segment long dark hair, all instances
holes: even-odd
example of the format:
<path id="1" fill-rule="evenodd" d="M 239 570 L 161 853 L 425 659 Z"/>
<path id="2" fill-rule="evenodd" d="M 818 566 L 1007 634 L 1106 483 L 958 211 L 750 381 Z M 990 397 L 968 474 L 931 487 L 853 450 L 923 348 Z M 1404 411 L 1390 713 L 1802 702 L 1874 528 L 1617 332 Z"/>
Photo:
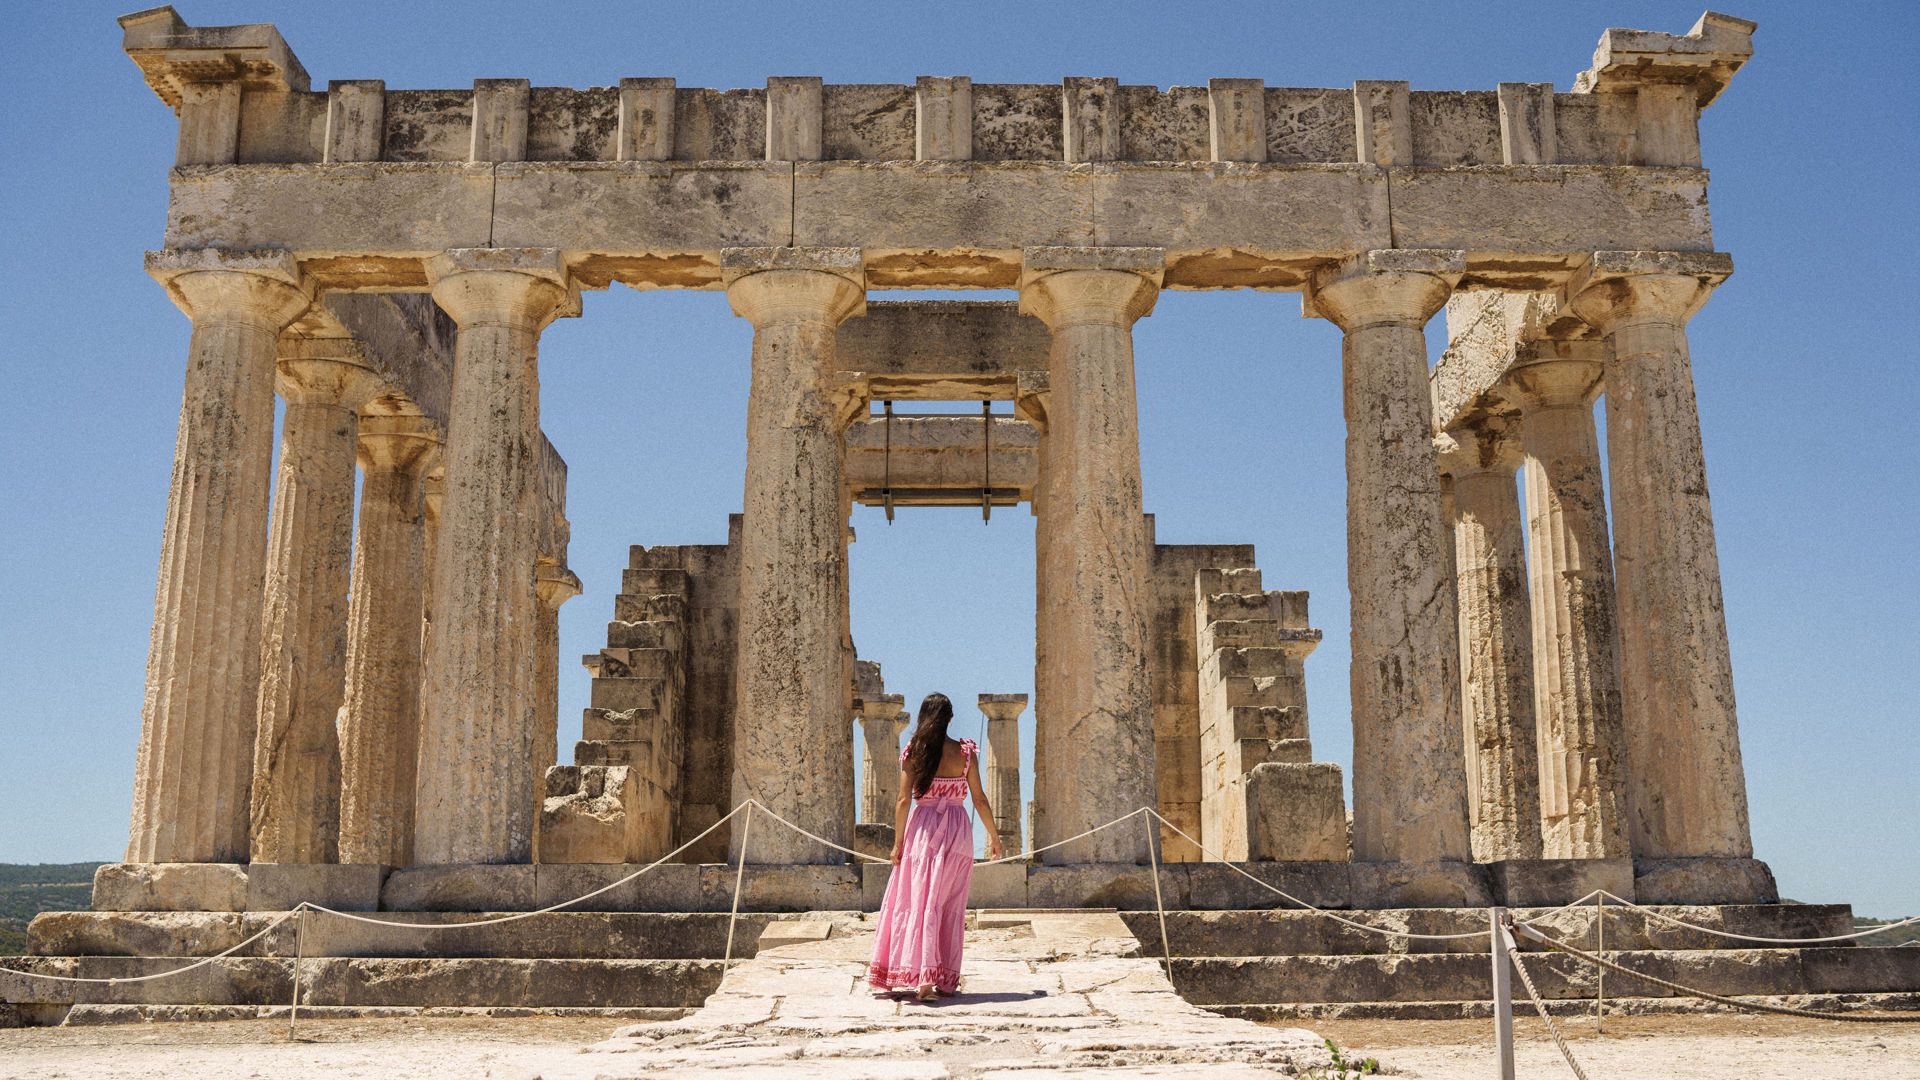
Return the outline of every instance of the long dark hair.
<path id="1" fill-rule="evenodd" d="M 904 767 L 912 782 L 913 795 L 916 799 L 925 796 L 936 773 L 943 755 L 948 729 L 954 714 L 952 703 L 946 695 L 937 692 L 927 695 L 919 710 L 916 726 L 909 742 Z"/>

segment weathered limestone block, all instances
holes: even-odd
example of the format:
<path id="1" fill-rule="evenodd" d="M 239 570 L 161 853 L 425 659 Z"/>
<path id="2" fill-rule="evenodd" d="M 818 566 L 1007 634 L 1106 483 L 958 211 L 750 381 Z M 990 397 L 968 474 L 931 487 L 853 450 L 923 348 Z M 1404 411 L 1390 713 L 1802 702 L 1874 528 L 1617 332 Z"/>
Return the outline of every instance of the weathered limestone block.
<path id="1" fill-rule="evenodd" d="M 382 890 L 381 909 L 388 911 L 437 911 L 460 912 L 534 910 L 536 891 L 536 866 L 532 864 L 448 864 L 396 869 L 389 874 Z"/>
<path id="2" fill-rule="evenodd" d="M 579 765 L 553 768 L 547 773 L 548 795 L 541 807 L 540 830 L 542 863 L 618 863 L 651 861 L 670 848 L 669 818 L 651 804 L 654 800 L 653 787 L 642 776 L 640 767 Z"/>
<path id="3" fill-rule="evenodd" d="M 891 829 L 898 795 L 900 742 L 902 732 L 910 722 L 908 713 L 901 708 L 904 701 L 902 695 L 881 695 L 859 699 L 858 703 L 864 742 L 863 766 L 861 785 L 861 822 L 887 825 Z"/>
<path id="4" fill-rule="evenodd" d="M 1778 902 L 1778 890 L 1770 870 L 1765 863 L 1751 858 L 1715 857 L 1661 859 L 1635 857 L 1635 896 L 1638 902 L 1653 904 L 1763 904 Z"/>
<path id="5" fill-rule="evenodd" d="M 359 413 L 385 388 L 351 338 L 292 339 L 282 344 L 278 379 L 286 403 L 270 532 L 263 621 L 261 675 L 251 789 L 251 861 L 255 863 L 329 863 L 337 860 L 341 767 L 337 727 L 344 692 L 348 645 L 348 596 L 353 547 L 355 465 Z"/>
<path id="6" fill-rule="evenodd" d="M 1342 326 L 1347 439 L 1349 587 L 1352 598 L 1352 689 L 1354 740 L 1354 858 L 1364 861 L 1420 863 L 1471 857 L 1460 709 L 1455 592 L 1432 441 L 1424 325 L 1444 302 L 1463 264 L 1458 251 L 1375 251 L 1319 275 L 1307 297 L 1312 309 Z"/>
<path id="7" fill-rule="evenodd" d="M 1622 858 L 1549 858 L 1495 860 L 1487 863 L 1491 887 L 1499 902 L 1507 907 L 1552 906 L 1573 903 L 1597 889 L 1604 889 L 1616 896 L 1631 901 L 1635 899 L 1633 860 Z M 1613 929 L 1608 930 L 1610 947 L 1619 948 Z"/>
<path id="8" fill-rule="evenodd" d="M 1334 763 L 1282 763 L 1269 761 L 1255 765 L 1244 773 L 1245 818 L 1247 831 L 1246 858 L 1250 861 L 1345 861 L 1348 857 L 1348 831 L 1341 768 Z"/>
<path id="9" fill-rule="evenodd" d="M 447 481 L 433 562 L 432 614 L 416 803 L 414 862 L 428 864 L 525 861 L 531 856 L 534 813 L 526 775 L 535 727 L 532 679 L 542 454 L 538 407 L 537 344 L 540 331 L 571 304 L 569 279 L 555 251 L 492 248 L 451 251 L 430 260 L 434 298 L 459 324 L 453 402 L 444 457 Z"/>
<path id="10" fill-rule="evenodd" d="M 851 838 L 852 755 L 844 752 L 852 665 L 848 626 L 843 450 L 844 405 L 829 393 L 838 325 L 865 303 L 858 252 L 844 249 L 731 249 L 726 255 L 729 303 L 754 325 L 753 373 L 748 422 L 748 458 L 740 557 L 740 611 L 732 801 L 752 800 L 843 847 Z M 751 854 L 760 863 L 842 862 L 844 856 L 785 829 L 764 829 Z"/>
<path id="11" fill-rule="evenodd" d="M 1023 272 L 1021 309 L 1044 320 L 1054 335 L 1049 361 L 1051 394 L 1043 469 L 1052 473 L 1036 533 L 1038 555 L 1045 560 L 1039 634 L 1048 644 L 1036 680 L 1048 708 L 1035 757 L 1077 762 L 1076 768 L 1046 775 L 1038 799 L 1044 804 L 1047 833 L 1033 837 L 1039 845 L 1074 835 L 1156 802 L 1153 717 L 1144 597 L 1150 555 L 1141 507 L 1140 467 L 1131 328 L 1155 303 L 1163 253 L 1148 249 L 1030 249 Z M 1139 862 L 1147 857 L 1143 836 L 1124 829 L 1110 829 L 1045 852 L 1047 862 Z M 1107 752 L 1092 758 L 1076 752 L 1087 745 L 1103 745 Z"/>
<path id="12" fill-rule="evenodd" d="M 1018 718 L 1026 708 L 1028 697 L 1024 694 L 980 694 L 977 704 L 986 718 L 985 735 L 986 740 L 981 767 L 982 788 L 994 810 L 993 827 L 997 832 L 1006 852 L 1010 854 L 1023 850 L 1020 816 L 1020 765 Z"/>
<path id="13" fill-rule="evenodd" d="M 888 858 L 895 841 L 895 827 L 891 824 L 884 824 L 876 822 L 863 822 L 855 824 L 854 835 L 855 841 L 851 846 L 863 854 L 880 859 Z"/>
<path id="14" fill-rule="evenodd" d="M 1605 334 L 1612 353 L 1605 373 L 1608 443 L 1614 534 L 1613 559 L 1621 627 L 1620 666 L 1631 846 L 1636 859 L 1749 858 L 1751 842 L 1723 601 L 1685 323 L 1732 267 L 1726 255 L 1599 251 L 1566 288 L 1569 306 Z"/>
<path id="15" fill-rule="evenodd" d="M 915 119 L 915 160 L 970 160 L 973 155 L 973 105 L 972 80 L 965 76 L 942 77 L 919 76 L 914 89 Z"/>
<path id="16" fill-rule="evenodd" d="M 1501 424 L 1487 420 L 1453 429 L 1437 440 L 1440 467 L 1450 486 L 1459 625 L 1465 753 L 1474 858 L 1479 861 L 1537 858 L 1541 853 L 1540 783 L 1534 702 L 1534 679 L 1525 550 L 1514 476 L 1517 449 Z"/>
<path id="17" fill-rule="evenodd" d="M 137 862 L 238 862 L 246 860 L 249 842 L 248 801 L 260 667 L 259 649 L 274 418 L 273 383 L 277 335 L 310 305 L 293 258 L 285 253 L 253 254 L 204 250 L 149 253 L 147 266 L 194 322 L 161 553 L 127 859 Z"/>
<path id="18" fill-rule="evenodd" d="M 248 871 L 245 867 L 223 863 L 144 863 L 106 864 L 96 869 L 92 892 L 92 908 L 97 911 L 241 911 L 247 909 Z"/>
<path id="19" fill-rule="evenodd" d="M 389 868 L 381 865 L 353 864 L 254 864 L 248 871 L 246 911 L 290 911 L 304 901 L 344 911 L 374 911 L 379 909 L 383 883 Z"/>

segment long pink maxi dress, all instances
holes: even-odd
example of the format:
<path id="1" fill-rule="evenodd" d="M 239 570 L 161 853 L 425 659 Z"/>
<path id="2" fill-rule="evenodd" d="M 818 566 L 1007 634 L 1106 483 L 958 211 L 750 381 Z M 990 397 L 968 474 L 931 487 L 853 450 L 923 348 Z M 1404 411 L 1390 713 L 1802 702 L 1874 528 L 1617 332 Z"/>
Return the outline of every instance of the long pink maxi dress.
<path id="1" fill-rule="evenodd" d="M 974 740 L 960 740 L 966 767 L 962 776 L 933 779 L 925 795 L 916 799 L 908 820 L 900 863 L 893 868 L 877 919 L 878 929 L 867 981 L 872 987 L 891 990 L 931 984 L 941 993 L 956 993 L 959 984 L 964 938 L 964 917 L 972 870 L 973 826 L 968 807 L 969 781 L 978 749 Z"/>

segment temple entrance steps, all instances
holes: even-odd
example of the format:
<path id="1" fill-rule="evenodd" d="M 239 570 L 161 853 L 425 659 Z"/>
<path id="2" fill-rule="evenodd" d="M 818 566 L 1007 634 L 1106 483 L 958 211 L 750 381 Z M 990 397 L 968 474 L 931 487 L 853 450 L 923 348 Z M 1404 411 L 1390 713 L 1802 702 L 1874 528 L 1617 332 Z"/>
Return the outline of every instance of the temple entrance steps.
<path id="1" fill-rule="evenodd" d="M 1491 1015 L 1491 960 L 1485 935 L 1440 941 L 1389 937 L 1342 924 L 1314 911 L 1290 910 L 1168 911 L 1166 930 L 1175 988 L 1189 1001 L 1224 1015 L 1256 1019 L 1366 1018 L 1409 1019 L 1477 1018 Z M 1920 949 L 1840 943 L 1795 947 L 1765 946 L 1673 926 L 1632 908 L 1605 909 L 1604 956 L 1620 965 L 1699 990 L 1828 1012 L 1857 1008 L 1920 1009 Z M 1543 999 L 1554 1012 L 1591 1015 L 1599 998 L 1612 1015 L 1724 1008 L 1629 976 L 1609 972 L 1602 985 L 1593 967 L 1573 957 L 1527 945 L 1523 956 Z M 1852 932 L 1851 909 L 1844 905 L 1657 906 L 1659 914 L 1730 933 L 1780 938 L 1819 938 Z M 1421 934 L 1481 932 L 1488 925 L 1485 908 L 1429 908 L 1340 912 L 1343 918 L 1382 929 Z M 1515 916 L 1580 949 L 1596 951 L 1595 908 L 1514 910 Z M 1150 956 L 1162 952 L 1159 917 L 1151 910 L 1119 914 Z"/>

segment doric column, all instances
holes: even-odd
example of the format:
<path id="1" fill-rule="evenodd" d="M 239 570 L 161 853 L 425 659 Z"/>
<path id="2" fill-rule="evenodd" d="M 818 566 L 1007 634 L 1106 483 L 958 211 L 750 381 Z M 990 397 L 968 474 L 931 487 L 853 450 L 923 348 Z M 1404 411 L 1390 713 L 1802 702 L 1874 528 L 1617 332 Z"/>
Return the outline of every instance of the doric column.
<path id="1" fill-rule="evenodd" d="M 1441 441 L 1440 466 L 1451 487 L 1450 509 L 1456 570 L 1464 739 L 1474 860 L 1540 859 L 1542 850 L 1531 643 L 1525 548 L 1515 480 L 1518 447 L 1498 421 L 1487 420 L 1450 430 Z"/>
<path id="2" fill-rule="evenodd" d="M 534 721 L 532 767 L 532 798 L 536 812 L 544 798 L 546 772 L 558 762 L 557 734 L 558 718 L 559 640 L 558 614 L 565 602 L 579 595 L 583 589 L 577 576 L 565 566 L 543 560 L 536 565 L 535 586 L 538 603 L 534 647 Z"/>
<path id="3" fill-rule="evenodd" d="M 1045 494 L 1036 529 L 1048 642 L 1037 682 L 1045 687 L 1047 715 L 1039 755 L 1074 767 L 1049 771 L 1047 790 L 1039 793 L 1048 830 L 1055 838 L 1073 835 L 1157 802 L 1154 734 L 1149 676 L 1145 593 L 1150 555 L 1143 511 L 1131 324 L 1151 310 L 1157 297 L 1165 252 L 1138 248 L 1039 248 L 1026 251 L 1021 283 L 1021 311 L 1041 318 L 1050 328 L 1048 425 L 1044 455 Z M 1121 826 L 1044 853 L 1049 863 L 1142 862 L 1148 858 L 1143 830 Z"/>
<path id="4" fill-rule="evenodd" d="M 416 768 L 421 700 L 423 626 L 426 580 L 425 475 L 439 457 L 441 437 L 433 422 L 418 416 L 370 416 L 359 423 L 359 458 L 362 476 L 349 609 L 345 703 L 338 726 L 342 770 L 339 849 L 340 862 L 404 866 L 411 865 Z"/>
<path id="5" fill-rule="evenodd" d="M 269 536 L 262 634 L 262 655 L 251 790 L 251 862 L 307 864 L 337 862 L 341 767 L 337 725 L 344 693 L 348 636 L 348 596 L 352 562 L 358 413 L 382 390 L 382 379 L 367 366 L 359 344 L 349 338 L 290 339 L 281 343 L 278 385 L 286 402 Z"/>
<path id="6" fill-rule="evenodd" d="M 249 854 L 248 799 L 260 659 L 259 631 L 265 564 L 274 417 L 274 377 L 277 336 L 310 305 L 294 259 L 286 253 L 236 253 L 196 250 L 148 253 L 147 266 L 193 323 L 160 559 L 127 858 L 131 862 L 245 862 Z"/>
<path id="7" fill-rule="evenodd" d="M 533 815 L 526 782 L 535 725 L 533 674 L 537 601 L 534 589 L 542 448 L 539 420 L 537 358 L 538 335 L 570 302 L 569 282 L 558 252 L 542 249 L 460 249 L 431 258 L 427 266 L 434 299 L 458 324 L 445 461 L 445 491 L 435 551 L 430 639 L 416 797 L 414 862 L 421 864 L 525 862 L 531 857 Z"/>
<path id="8" fill-rule="evenodd" d="M 1351 603 L 1354 845 L 1355 860 L 1415 863 L 1471 857 L 1461 724 L 1455 598 L 1433 446 L 1424 324 L 1445 301 L 1465 262 L 1458 251 L 1391 250 L 1370 252 L 1316 274 L 1308 298 L 1313 310 L 1342 328 L 1348 493 L 1347 538 Z"/>
<path id="9" fill-rule="evenodd" d="M 1543 854 L 1549 858 L 1624 858 L 1630 855 L 1626 821 L 1623 736 L 1616 662 L 1617 636 L 1606 502 L 1592 405 L 1603 369 L 1594 359 L 1552 356 L 1553 345 L 1542 344 L 1549 354 L 1511 368 L 1503 383 L 1504 394 L 1520 406 L 1526 492 L 1536 717 L 1538 721 Z"/>
<path id="10" fill-rule="evenodd" d="M 995 826 L 1007 853 L 1023 851 L 1020 805 L 1020 762 L 1018 720 L 1027 705 L 1027 694 L 980 694 L 977 703 L 986 719 L 982 769 L 983 790 L 994 810 Z"/>
<path id="11" fill-rule="evenodd" d="M 1050 452 L 1052 444 L 1048 434 L 1047 409 L 1051 394 L 1048 388 L 1025 385 L 1016 400 L 1016 412 L 1036 428 L 1039 434 L 1036 456 L 1035 481 L 1029 510 L 1036 519 L 1035 542 L 1035 667 L 1032 703 L 1036 736 L 1030 767 L 1032 796 L 1025 808 L 1028 833 L 1035 848 L 1060 838 L 1046 821 L 1045 806 L 1050 783 L 1045 765 L 1045 748 L 1053 695 L 1046 682 L 1055 674 L 1049 655 L 1049 644 L 1053 639 L 1052 620 L 1055 614 L 1047 579 L 1049 530 L 1038 527 L 1052 501 L 1048 493 L 1054 469 Z M 1023 381 L 1031 382 L 1031 376 L 1022 376 Z"/>
<path id="12" fill-rule="evenodd" d="M 901 709 L 903 699 L 899 694 L 879 697 L 862 699 L 858 702 L 863 740 L 863 768 L 861 784 L 861 822 L 891 825 L 898 792 L 900 737 L 910 715 Z"/>
<path id="13" fill-rule="evenodd" d="M 1642 858 L 1751 857 L 1751 841 L 1719 570 L 1685 325 L 1717 283 L 1731 272 L 1731 261 L 1717 253 L 1598 252 L 1566 288 L 1572 309 L 1606 336 L 1612 354 L 1605 373 L 1608 473 L 1611 479 L 1629 818 L 1633 854 Z"/>
<path id="14" fill-rule="evenodd" d="M 845 742 L 851 683 L 846 638 L 846 522 L 842 508 L 845 409 L 830 392 L 838 323 L 865 308 L 864 276 L 856 249 L 755 248 L 725 250 L 721 258 L 732 309 L 754 325 L 740 560 L 740 594 L 733 791 L 736 803 L 749 798 L 834 843 L 850 846 L 852 761 Z M 845 857 L 777 825 L 753 829 L 750 859 L 766 863 L 843 862 Z M 740 855 L 736 830 L 733 855 Z"/>

